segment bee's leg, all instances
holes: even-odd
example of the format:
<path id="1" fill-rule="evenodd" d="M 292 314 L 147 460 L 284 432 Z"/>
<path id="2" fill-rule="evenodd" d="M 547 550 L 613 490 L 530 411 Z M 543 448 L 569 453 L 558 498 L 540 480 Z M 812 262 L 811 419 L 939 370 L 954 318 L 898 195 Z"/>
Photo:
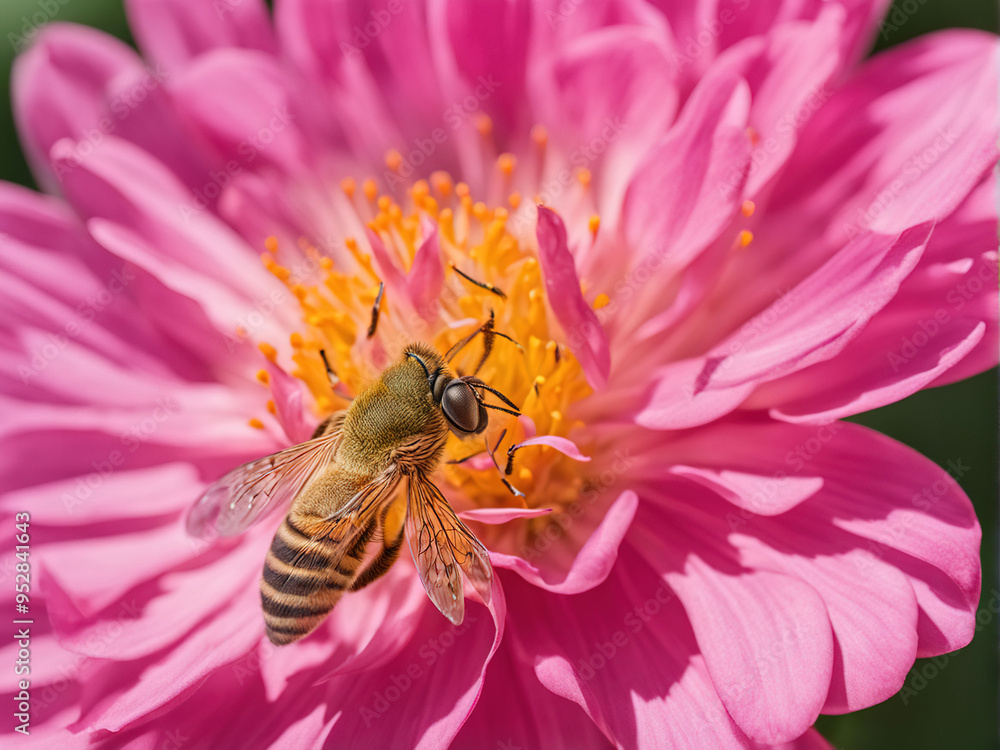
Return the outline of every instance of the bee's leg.
<path id="1" fill-rule="evenodd" d="M 389 570 L 398 557 L 401 550 L 404 536 L 404 525 L 406 513 L 406 500 L 402 496 L 391 503 L 383 514 L 380 523 L 383 546 L 374 559 L 364 568 L 351 585 L 350 590 L 357 591 L 378 579 Z"/>

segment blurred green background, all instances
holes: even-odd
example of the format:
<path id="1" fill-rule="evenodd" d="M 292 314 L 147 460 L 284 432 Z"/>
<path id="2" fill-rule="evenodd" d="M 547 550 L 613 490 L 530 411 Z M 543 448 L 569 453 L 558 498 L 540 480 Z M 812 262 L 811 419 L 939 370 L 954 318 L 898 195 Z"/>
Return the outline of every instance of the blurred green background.
<path id="1" fill-rule="evenodd" d="M 998 376 L 997 369 L 953 386 L 921 392 L 906 400 L 853 420 L 895 437 L 945 467 L 950 460 L 971 468 L 959 481 L 974 502 L 983 527 L 983 597 L 979 608 L 982 624 L 971 645 L 945 658 L 918 661 L 900 694 L 875 707 L 846 716 L 821 717 L 817 727 L 834 745 L 845 750 L 896 748 L 988 748 L 998 746 L 998 638 L 1000 617 L 985 606 L 1000 589 L 997 572 L 998 506 Z M 876 41 L 876 51 L 935 30 L 950 27 L 972 27 L 995 31 L 998 27 L 998 7 L 992 0 L 908 0 L 896 3 Z M 40 10 L 39 0 L 1 0 L 0 25 L 5 40 L 0 57 L 0 178 L 35 187 L 17 141 L 10 108 L 9 77 L 14 51 L 7 34 L 21 35 L 25 20 Z M 120 0 L 70 0 L 65 5 L 49 0 L 45 7 L 58 7 L 53 20 L 76 22 L 98 27 L 132 43 Z"/>

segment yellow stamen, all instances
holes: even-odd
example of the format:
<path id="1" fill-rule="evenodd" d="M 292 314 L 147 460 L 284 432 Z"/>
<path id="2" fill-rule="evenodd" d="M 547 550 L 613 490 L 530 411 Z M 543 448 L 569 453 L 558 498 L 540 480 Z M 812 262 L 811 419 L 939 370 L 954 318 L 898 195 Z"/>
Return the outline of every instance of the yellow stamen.
<path id="1" fill-rule="evenodd" d="M 272 254 L 276 254 L 278 250 L 278 242 L 277 238 L 273 236 L 270 236 L 265 239 L 265 249 Z"/>
<path id="2" fill-rule="evenodd" d="M 340 185 L 342 192 L 349 198 L 353 198 L 356 190 L 356 184 L 354 179 L 350 177 L 347 177 L 341 180 Z"/>
<path id="3" fill-rule="evenodd" d="M 265 427 L 264 423 L 260 419 L 252 418 L 248 421 L 248 425 L 253 428 L 263 430 Z"/>
<path id="4" fill-rule="evenodd" d="M 611 301 L 607 294 L 601 292 L 595 299 L 593 305 L 593 310 L 598 310 L 606 306 Z"/>
<path id="5" fill-rule="evenodd" d="M 591 215 L 588 221 L 588 227 L 591 234 L 595 236 L 597 235 L 600 225 L 600 216 L 595 214 Z"/>
<path id="6" fill-rule="evenodd" d="M 755 205 L 754 201 L 750 200 L 745 200 L 741 207 L 741 211 L 744 216 L 748 217 L 752 216 L 755 210 Z"/>
<path id="7" fill-rule="evenodd" d="M 377 196 L 377 185 L 373 179 L 368 179 L 363 182 L 362 188 L 364 195 L 369 202 L 374 202 Z"/>
<path id="8" fill-rule="evenodd" d="M 739 234 L 738 238 L 738 242 L 740 246 L 746 248 L 753 240 L 753 233 L 748 230 L 742 230 Z"/>
<path id="9" fill-rule="evenodd" d="M 272 362 L 276 362 L 277 352 L 273 346 L 266 342 L 260 342 L 258 345 L 258 349 L 262 352 L 267 359 Z"/>
<path id="10" fill-rule="evenodd" d="M 482 137 L 488 137 L 492 132 L 493 127 L 491 118 L 484 113 L 478 113 L 474 120 L 475 126 Z"/>
<path id="11" fill-rule="evenodd" d="M 445 198 L 449 196 L 453 189 L 452 179 L 448 173 L 443 171 L 435 171 L 430 175 L 431 184 L 441 197 Z"/>
<path id="12" fill-rule="evenodd" d="M 266 370 L 262 369 L 256 373 L 256 377 L 259 382 L 264 385 L 269 385 L 270 381 L 269 373 Z"/>
<path id="13" fill-rule="evenodd" d="M 388 169 L 394 172 L 398 172 L 403 160 L 401 155 L 396 149 L 390 149 L 385 156 L 385 163 Z"/>
<path id="14" fill-rule="evenodd" d="M 592 176 L 590 170 L 586 168 L 582 168 L 577 171 L 576 177 L 578 182 L 586 188 L 590 185 Z"/>
<path id="15" fill-rule="evenodd" d="M 530 135 L 533 142 L 540 148 L 545 148 L 548 138 L 547 130 L 544 126 L 536 125 L 531 128 Z"/>
<path id="16" fill-rule="evenodd" d="M 511 176 L 516 165 L 516 159 L 511 153 L 505 153 L 498 156 L 497 164 L 501 172 L 507 177 Z"/>

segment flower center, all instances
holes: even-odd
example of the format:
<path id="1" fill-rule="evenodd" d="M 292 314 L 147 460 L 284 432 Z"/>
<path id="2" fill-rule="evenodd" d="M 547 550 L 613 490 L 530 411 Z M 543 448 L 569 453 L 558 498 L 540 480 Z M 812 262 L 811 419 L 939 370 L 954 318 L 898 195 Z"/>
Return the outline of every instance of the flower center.
<path id="1" fill-rule="evenodd" d="M 464 441 L 450 435 L 444 455 L 442 488 L 457 509 L 508 507 L 565 507 L 578 498 L 585 481 L 578 462 L 547 445 L 531 445 L 518 449 L 509 462 L 508 449 L 527 438 L 544 435 L 568 437 L 583 425 L 573 420 L 573 404 L 591 393 L 578 361 L 559 338 L 559 330 L 547 307 L 534 234 L 535 223 L 516 192 L 509 193 L 506 206 L 490 206 L 476 200 L 465 183 L 455 183 L 447 173 L 437 172 L 392 195 L 379 193 L 375 181 L 342 180 L 339 199 L 351 215 L 343 224 L 358 231 L 331 244 L 300 240 L 297 248 L 279 247 L 276 238 L 269 238 L 263 260 L 269 270 L 289 288 L 300 306 L 304 328 L 291 335 L 293 375 L 305 383 L 319 417 L 342 409 L 412 342 L 424 341 L 443 353 L 493 315 L 496 330 L 517 342 L 495 337 L 492 352 L 476 375 L 519 406 L 521 418 L 490 410 L 490 426 L 484 434 Z M 472 374 L 483 353 L 483 337 L 479 337 L 457 355 L 450 365 L 459 374 Z M 504 154 L 496 162 L 501 179 L 514 171 L 514 156 Z M 292 273 L 305 258 L 309 274 Z M 386 158 L 390 170 L 399 164 L 391 152 Z M 263 343 L 262 350 L 273 356 L 274 349 Z M 488 402 L 503 404 L 485 393 Z"/>

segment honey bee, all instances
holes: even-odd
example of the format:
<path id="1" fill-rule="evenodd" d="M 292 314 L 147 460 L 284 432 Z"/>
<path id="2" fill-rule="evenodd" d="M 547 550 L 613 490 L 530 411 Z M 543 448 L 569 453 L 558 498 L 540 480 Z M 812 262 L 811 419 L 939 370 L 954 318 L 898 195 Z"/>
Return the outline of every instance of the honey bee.
<path id="1" fill-rule="evenodd" d="M 405 535 L 423 587 L 434 605 L 455 625 L 464 619 L 464 593 L 459 567 L 485 603 L 489 603 L 493 573 L 487 551 L 459 518 L 429 476 L 439 465 L 449 431 L 462 438 L 482 434 L 488 425 L 487 408 L 518 415 L 517 406 L 474 375 L 457 377 L 447 367 L 452 357 L 479 333 L 484 335 L 484 349 L 476 374 L 489 354 L 494 336 L 508 337 L 493 330 L 492 318 L 456 345 L 444 358 L 430 346 L 417 343 L 406 346 L 403 355 L 352 401 L 349 408 L 324 419 L 309 441 L 242 465 L 212 484 L 191 508 L 186 521 L 188 532 L 196 536 L 236 536 L 290 501 L 291 505 L 275 535 L 264 563 L 260 591 L 267 636 L 276 646 L 291 643 L 311 633 L 322 623 L 344 593 L 360 590 L 384 575 L 398 558 Z M 509 408 L 485 403 L 484 391 L 496 394 Z M 405 483 L 405 495 L 397 491 Z"/>

